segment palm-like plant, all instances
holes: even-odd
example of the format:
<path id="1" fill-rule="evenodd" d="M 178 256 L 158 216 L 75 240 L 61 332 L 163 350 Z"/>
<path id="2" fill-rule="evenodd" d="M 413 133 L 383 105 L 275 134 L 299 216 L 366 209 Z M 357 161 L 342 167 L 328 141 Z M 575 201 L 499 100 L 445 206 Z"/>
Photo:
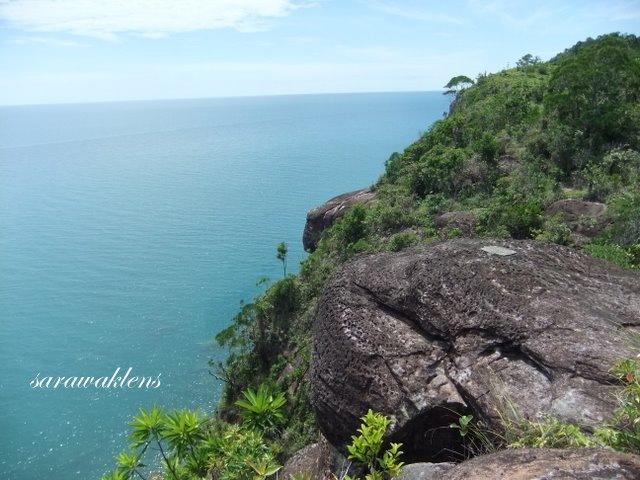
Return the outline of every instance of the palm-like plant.
<path id="1" fill-rule="evenodd" d="M 141 461 L 141 456 L 132 452 L 124 451 L 116 455 L 117 468 L 116 472 L 120 474 L 125 479 L 131 479 L 134 475 L 138 475 L 141 479 L 146 480 L 144 476 L 140 473 L 139 469 L 146 467 Z"/>
<path id="2" fill-rule="evenodd" d="M 129 476 L 125 476 L 124 474 L 117 470 L 114 470 L 108 474 L 104 474 L 101 478 L 101 480 L 129 480 L 130 478 Z"/>
<path id="3" fill-rule="evenodd" d="M 263 480 L 279 471 L 283 467 L 273 462 L 270 458 L 266 458 L 256 461 L 246 460 L 247 464 L 253 469 L 256 474 L 253 480 Z"/>
<path id="4" fill-rule="evenodd" d="M 165 428 L 164 413 L 161 408 L 154 406 L 149 412 L 140 407 L 140 415 L 135 417 L 131 424 L 132 432 L 129 438 L 133 443 L 132 447 L 137 448 L 141 446 L 147 447 L 150 442 L 159 441 Z"/>
<path id="5" fill-rule="evenodd" d="M 266 434 L 271 434 L 276 432 L 279 425 L 284 417 L 282 412 L 282 408 L 286 402 L 284 393 L 273 394 L 267 385 L 262 384 L 256 392 L 250 388 L 243 392 L 245 399 L 236 401 L 235 404 L 243 409 L 241 415 L 245 424 L 250 428 L 256 429 Z"/>
<path id="6" fill-rule="evenodd" d="M 137 448 L 142 447 L 140 454 L 140 458 L 152 442 L 156 443 L 166 465 L 174 479 L 179 479 L 176 470 L 172 465 L 167 456 L 162 444 L 164 434 L 167 428 L 163 409 L 155 406 L 149 411 L 140 408 L 140 415 L 135 417 L 131 424 L 132 432 L 129 438 L 133 443 L 131 448 Z"/>
<path id="7" fill-rule="evenodd" d="M 178 457 L 183 458 L 188 455 L 190 456 L 194 466 L 198 470 L 203 470 L 207 459 L 198 454 L 197 447 L 206 437 L 203 427 L 207 423 L 207 418 L 201 414 L 199 410 L 195 411 L 185 410 L 176 410 L 165 415 L 165 428 L 163 431 L 163 436 L 167 441 L 170 449 L 174 450 Z"/>

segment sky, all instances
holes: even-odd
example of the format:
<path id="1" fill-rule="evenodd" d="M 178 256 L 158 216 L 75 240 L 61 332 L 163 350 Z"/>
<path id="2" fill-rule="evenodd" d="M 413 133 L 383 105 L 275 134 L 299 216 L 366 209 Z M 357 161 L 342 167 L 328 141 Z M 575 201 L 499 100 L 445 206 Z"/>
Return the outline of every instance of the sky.
<path id="1" fill-rule="evenodd" d="M 495 72 L 514 65 L 519 58 L 528 53 L 548 59 L 581 40 L 612 32 L 640 34 L 640 0 L 525 0 L 452 0 L 448 1 L 388 0 L 0 0 L 0 105 L 7 105 L 319 93 L 441 90 L 451 77 L 462 74 L 474 78 L 481 72 Z"/>

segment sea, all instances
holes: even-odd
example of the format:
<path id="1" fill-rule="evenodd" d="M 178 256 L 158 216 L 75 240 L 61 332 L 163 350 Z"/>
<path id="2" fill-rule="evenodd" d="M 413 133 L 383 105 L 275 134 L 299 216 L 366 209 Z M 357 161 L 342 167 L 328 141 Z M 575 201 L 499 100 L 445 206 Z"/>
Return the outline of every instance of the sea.
<path id="1" fill-rule="evenodd" d="M 214 335 L 230 324 L 242 301 L 249 301 L 265 287 L 257 285 L 264 277 L 275 281 L 284 275 L 275 251 L 279 242 L 287 243 L 289 272 L 294 273 L 306 254 L 300 244 L 307 211 L 338 194 L 372 185 L 383 172 L 385 160 L 395 151 L 402 151 L 448 109 L 448 99 L 438 92 L 309 95 L 0 107 L 0 479 L 96 480 L 115 466 L 114 455 L 127 448 L 128 424 L 141 407 L 198 408 L 209 415 L 215 410 L 223 386 L 208 363 L 222 361 L 229 352 L 215 344 Z M 80 386 L 80 378 L 96 379 Z"/>

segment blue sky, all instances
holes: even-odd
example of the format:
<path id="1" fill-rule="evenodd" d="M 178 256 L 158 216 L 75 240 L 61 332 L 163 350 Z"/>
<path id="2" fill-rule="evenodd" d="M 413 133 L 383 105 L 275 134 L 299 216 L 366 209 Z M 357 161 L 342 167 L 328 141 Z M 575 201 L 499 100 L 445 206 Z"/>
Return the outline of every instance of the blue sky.
<path id="1" fill-rule="evenodd" d="M 451 0 L 447 2 L 399 0 L 0 0 L 0 105 L 21 104 L 313 93 L 438 90 L 454 75 L 463 74 L 474 77 L 481 72 L 494 72 L 511 65 L 528 52 L 546 59 L 585 38 L 615 31 L 640 34 L 640 0 L 502 1 Z"/>

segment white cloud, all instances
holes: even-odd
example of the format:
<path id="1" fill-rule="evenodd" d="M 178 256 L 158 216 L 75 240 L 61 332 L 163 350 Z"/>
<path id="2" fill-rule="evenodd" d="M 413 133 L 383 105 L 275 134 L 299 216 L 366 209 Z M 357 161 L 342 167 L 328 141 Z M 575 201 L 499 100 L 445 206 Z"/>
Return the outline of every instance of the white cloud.
<path id="1" fill-rule="evenodd" d="M 286 15 L 303 4 L 294 0 L 111 0 L 107 1 L 85 0 L 0 0 L 0 19 L 12 26 L 38 32 L 59 32 L 114 40 L 121 34 L 136 34 L 154 38 L 166 36 L 170 34 L 200 30 L 223 28 L 234 28 L 241 31 L 252 31 L 266 28 L 270 20 Z"/>

